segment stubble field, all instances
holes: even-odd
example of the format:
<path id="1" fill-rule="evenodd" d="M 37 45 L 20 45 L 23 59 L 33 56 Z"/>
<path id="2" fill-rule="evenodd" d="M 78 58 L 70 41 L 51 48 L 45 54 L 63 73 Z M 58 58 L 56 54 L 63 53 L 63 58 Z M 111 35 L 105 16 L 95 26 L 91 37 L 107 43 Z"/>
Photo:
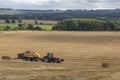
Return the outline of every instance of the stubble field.
<path id="1" fill-rule="evenodd" d="M 23 52 L 26 50 L 32 50 L 30 49 L 37 51 L 42 56 L 46 55 L 46 53 L 51 52 L 55 53 L 55 55 L 65 59 L 64 63 L 57 64 L 38 62 L 27 62 L 20 60 L 15 60 L 7 61 L 0 59 L 0 80 L 119 80 L 120 78 L 120 32 L 74 32 L 44 31 L 20 31 L 16 32 L 12 31 L 14 32 L 3 32 L 0 36 L 0 57 L 5 56 L 10 56 L 14 58 L 16 57 L 17 53 Z M 109 67 L 105 68 L 102 68 L 100 64 L 105 63 L 109 64 Z"/>

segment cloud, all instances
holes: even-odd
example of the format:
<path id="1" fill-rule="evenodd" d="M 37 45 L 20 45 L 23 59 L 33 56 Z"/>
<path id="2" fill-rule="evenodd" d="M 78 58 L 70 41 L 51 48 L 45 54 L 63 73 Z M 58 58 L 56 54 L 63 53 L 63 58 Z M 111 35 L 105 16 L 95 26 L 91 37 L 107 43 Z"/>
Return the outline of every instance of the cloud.
<path id="1" fill-rule="evenodd" d="M 22 9 L 107 9 L 120 8 L 120 0 L 0 0 L 1 5 L 0 6 L 1 8 L 5 7 L 3 8 L 7 8 Z"/>
<path id="2" fill-rule="evenodd" d="M 93 3 L 99 2 L 104 3 L 105 2 L 109 3 L 110 2 L 120 2 L 120 0 L 87 0 L 87 2 L 95 2 Z"/>

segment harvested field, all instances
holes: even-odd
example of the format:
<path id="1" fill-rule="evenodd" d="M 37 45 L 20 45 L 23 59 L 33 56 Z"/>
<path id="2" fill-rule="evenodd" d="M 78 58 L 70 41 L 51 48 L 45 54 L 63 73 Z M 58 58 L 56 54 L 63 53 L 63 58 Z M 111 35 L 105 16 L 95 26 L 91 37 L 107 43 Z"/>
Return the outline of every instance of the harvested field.
<path id="1" fill-rule="evenodd" d="M 3 23 L 5 23 L 5 20 L 0 20 L 0 24 Z"/>
<path id="2" fill-rule="evenodd" d="M 44 24 L 48 24 L 49 25 L 50 24 L 55 25 L 53 24 L 57 24 L 58 21 L 54 21 L 42 20 L 38 20 L 37 19 L 38 23 Z M 35 20 L 23 20 L 23 23 L 30 24 L 35 24 Z"/>
<path id="3" fill-rule="evenodd" d="M 16 57 L 17 53 L 23 52 L 23 51 L 31 49 L 35 50 L 41 54 L 41 56 L 43 56 L 48 52 L 52 52 L 56 54 L 54 55 L 61 57 L 65 59 L 65 62 L 58 64 L 47 63 L 39 62 L 27 62 L 20 60 L 4 60 L 0 59 L 0 80 L 119 80 L 120 78 L 120 43 L 119 45 L 120 37 L 120 32 L 76 32 L 46 31 L 19 31 L 17 32 L 3 32 L 0 36 L 0 57 L 5 56 L 10 56 L 14 58 Z M 109 67 L 103 68 L 101 63 L 105 63 L 109 64 Z"/>

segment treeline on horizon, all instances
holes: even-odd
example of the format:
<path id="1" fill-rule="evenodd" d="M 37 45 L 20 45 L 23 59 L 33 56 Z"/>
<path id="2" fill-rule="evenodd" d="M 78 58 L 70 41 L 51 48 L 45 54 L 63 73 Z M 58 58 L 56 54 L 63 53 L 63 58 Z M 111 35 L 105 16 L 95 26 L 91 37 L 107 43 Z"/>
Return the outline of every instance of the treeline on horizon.
<path id="1" fill-rule="evenodd" d="M 104 20 L 92 18 L 70 18 L 72 19 L 68 19 L 61 21 L 60 21 L 55 25 L 53 26 L 51 30 L 62 31 L 120 31 L 120 20 Z M 22 23 L 22 20 L 18 20 L 18 23 L 16 23 L 16 20 L 12 19 L 11 20 L 7 19 L 5 20 L 5 24 L 7 24 L 7 26 L 1 27 L 0 30 L 4 30 L 8 31 L 13 30 L 37 30 L 41 31 L 44 30 L 40 27 L 42 25 L 38 23 L 36 19 L 35 22 L 34 26 L 33 24 L 28 24 Z M 11 24 L 15 24 L 19 26 L 14 27 L 14 29 L 13 29 Z M 40 26 L 38 26 L 39 24 Z"/>
<path id="2" fill-rule="evenodd" d="M 58 22 L 57 25 L 56 24 L 53 28 L 53 30 L 64 31 L 120 31 L 120 21 L 118 20 L 103 20 L 97 19 L 83 18 L 72 18 L 74 19 L 69 19 L 62 21 Z"/>
<path id="3" fill-rule="evenodd" d="M 110 10 L 64 10 L 66 11 L 62 10 L 12 10 L 8 9 L 10 10 L 6 10 L 2 9 L 4 10 L 0 10 L 0 19 L 30 19 L 45 20 L 52 20 L 59 21 L 72 18 L 92 18 L 105 19 L 109 19 L 107 20 L 112 19 L 112 20 L 115 19 L 120 20 L 120 9 Z M 15 13 L 12 14 L 8 14 L 11 12 L 10 11 Z M 5 12 L 7 13 L 4 13 Z M 2 14 L 3 13 L 5 14 Z"/>

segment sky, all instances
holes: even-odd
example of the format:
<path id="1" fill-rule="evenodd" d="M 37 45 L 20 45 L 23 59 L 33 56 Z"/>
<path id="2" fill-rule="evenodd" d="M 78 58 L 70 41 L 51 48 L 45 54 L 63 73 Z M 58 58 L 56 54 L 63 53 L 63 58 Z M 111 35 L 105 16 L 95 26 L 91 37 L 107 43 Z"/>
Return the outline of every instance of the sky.
<path id="1" fill-rule="evenodd" d="M 120 9 L 120 0 L 0 0 L 0 8 L 6 8 L 21 9 L 36 9 L 41 10 L 46 9 L 44 10 L 49 9 L 60 9 L 64 10 L 69 9 L 117 9 L 115 8 Z"/>

